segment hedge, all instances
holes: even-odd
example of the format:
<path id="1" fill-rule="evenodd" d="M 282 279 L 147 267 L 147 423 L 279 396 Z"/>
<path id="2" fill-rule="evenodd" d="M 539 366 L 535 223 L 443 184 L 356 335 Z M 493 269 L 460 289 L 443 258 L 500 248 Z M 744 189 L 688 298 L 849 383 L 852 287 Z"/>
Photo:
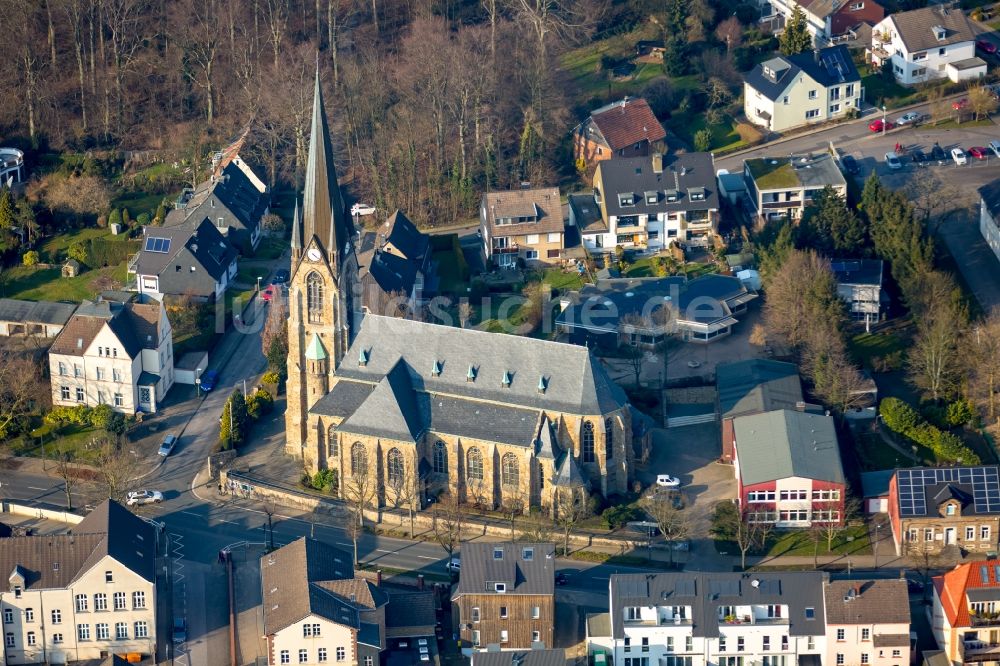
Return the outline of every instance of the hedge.
<path id="1" fill-rule="evenodd" d="M 896 398 L 885 398 L 880 405 L 880 413 L 886 426 L 895 433 L 931 450 L 940 462 L 956 462 L 964 464 L 981 464 L 980 458 L 964 444 L 960 438 L 952 433 L 943 431 L 924 420 L 910 405 Z"/>

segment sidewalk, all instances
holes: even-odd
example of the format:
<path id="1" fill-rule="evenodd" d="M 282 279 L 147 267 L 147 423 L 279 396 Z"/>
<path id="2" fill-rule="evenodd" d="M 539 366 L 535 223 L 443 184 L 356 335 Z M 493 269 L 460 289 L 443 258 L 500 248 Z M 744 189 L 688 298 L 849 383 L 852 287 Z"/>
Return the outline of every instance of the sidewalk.
<path id="1" fill-rule="evenodd" d="M 229 554 L 232 559 L 234 580 L 233 597 L 230 601 L 236 617 L 236 656 L 235 663 L 242 665 L 253 665 L 258 663 L 257 658 L 267 656 L 267 647 L 264 632 L 259 559 L 264 553 L 264 549 L 261 545 L 235 549 Z"/>

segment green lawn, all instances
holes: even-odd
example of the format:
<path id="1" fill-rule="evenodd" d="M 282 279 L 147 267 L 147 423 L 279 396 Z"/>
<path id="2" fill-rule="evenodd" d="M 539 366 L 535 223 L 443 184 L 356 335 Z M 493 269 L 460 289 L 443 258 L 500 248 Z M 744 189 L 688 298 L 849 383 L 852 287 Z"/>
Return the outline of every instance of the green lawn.
<path id="1" fill-rule="evenodd" d="M 726 122 L 711 126 L 712 135 L 709 150 L 727 152 L 737 150 L 747 145 L 736 130 L 736 122 L 731 118 L 726 117 Z M 693 146 L 695 135 L 707 126 L 704 114 L 693 115 L 689 114 L 675 114 L 664 123 L 673 132 Z"/>
<path id="2" fill-rule="evenodd" d="M 25 436 L 12 440 L 11 447 L 13 455 L 43 458 L 54 458 L 59 452 L 70 452 L 75 461 L 84 462 L 93 461 L 95 454 L 92 444 L 93 440 L 106 437 L 105 431 L 87 426 L 71 424 L 59 428 L 45 424 L 31 432 L 29 436 Z"/>
<path id="3" fill-rule="evenodd" d="M 264 280 L 267 276 L 269 271 L 267 267 L 263 266 L 245 265 L 240 265 L 236 273 L 235 281 L 244 284 L 256 286 L 256 281 L 257 277 L 262 277 L 262 285 L 264 284 Z"/>
<path id="4" fill-rule="evenodd" d="M 637 278 L 650 277 L 656 277 L 655 267 L 658 256 L 647 256 L 639 259 L 630 264 L 625 273 L 625 277 Z M 713 263 L 706 263 L 688 262 L 681 269 L 688 278 L 692 279 L 706 274 L 718 272 L 718 268 Z"/>
<path id="5" fill-rule="evenodd" d="M 865 90 L 865 96 L 866 100 L 876 106 L 880 106 L 884 103 L 888 108 L 895 108 L 912 103 L 926 96 L 910 88 L 900 85 L 896 81 L 887 79 L 879 73 L 862 76 L 862 84 Z"/>
<path id="6" fill-rule="evenodd" d="M 988 118 L 984 118 L 977 120 L 967 120 L 960 122 L 954 119 L 946 120 L 934 123 L 930 123 L 926 126 L 936 129 L 947 129 L 979 127 L 986 127 L 993 126 L 994 122 Z"/>
<path id="7" fill-rule="evenodd" d="M 906 347 L 905 341 L 900 337 L 892 333 L 886 334 L 877 333 L 873 334 L 860 333 L 849 340 L 849 350 L 857 361 L 867 368 L 872 368 L 873 359 L 904 351 Z"/>
<path id="8" fill-rule="evenodd" d="M 469 284 L 469 269 L 457 238 L 455 234 L 438 235 L 432 238 L 432 259 L 435 263 L 439 280 L 439 294 L 466 295 Z"/>
<path id="9" fill-rule="evenodd" d="M 888 444 L 879 435 L 872 433 L 865 433 L 856 438 L 855 448 L 864 471 L 874 471 L 892 469 L 899 467 L 912 467 L 915 463 L 909 456 L 904 455 Z M 924 461 L 934 464 L 935 458 L 932 451 L 918 446 L 918 456 Z"/>
<path id="10" fill-rule="evenodd" d="M 93 238 L 112 237 L 109 230 L 95 227 L 86 227 L 79 229 L 59 233 L 46 239 L 42 244 L 39 252 L 41 261 L 48 263 L 61 263 L 66 257 L 66 252 L 71 245 L 77 242 L 85 243 Z"/>
<path id="11" fill-rule="evenodd" d="M 770 542 L 767 555 L 772 556 L 811 556 L 815 554 L 826 556 L 832 554 L 847 555 L 870 554 L 871 550 L 868 537 L 867 527 L 863 525 L 845 527 L 833 538 L 832 547 L 828 552 L 825 535 L 820 536 L 818 545 L 813 534 L 804 530 L 793 530 L 777 533 Z"/>
<path id="12" fill-rule="evenodd" d="M 162 194 L 152 194 L 145 192 L 124 192 L 112 201 L 112 208 L 127 209 L 131 219 L 135 220 L 141 213 L 146 213 L 152 218 L 155 214 L 157 208 L 162 201 L 167 200 L 169 201 L 173 198 Z"/>
<path id="13" fill-rule="evenodd" d="M 118 266 L 86 271 L 74 278 L 61 278 L 60 268 L 48 269 L 33 267 L 18 266 L 8 269 L 3 276 L 3 292 L 5 297 L 29 300 L 70 301 L 80 301 L 94 297 L 104 290 L 123 288 L 127 281 L 126 265 L 122 264 Z"/>
<path id="14" fill-rule="evenodd" d="M 267 260 L 272 260 L 280 257 L 290 245 L 290 241 L 282 236 L 264 236 L 260 241 L 258 246 L 254 254 L 254 259 Z"/>

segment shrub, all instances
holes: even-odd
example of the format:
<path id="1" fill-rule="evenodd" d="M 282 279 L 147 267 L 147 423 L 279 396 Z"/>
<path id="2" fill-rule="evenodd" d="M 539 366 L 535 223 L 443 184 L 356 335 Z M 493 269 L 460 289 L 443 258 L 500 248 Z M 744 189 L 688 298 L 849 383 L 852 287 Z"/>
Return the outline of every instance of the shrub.
<path id="1" fill-rule="evenodd" d="M 960 438 L 951 433 L 945 432 L 921 418 L 919 414 L 903 401 L 895 398 L 886 398 L 881 404 L 880 413 L 885 424 L 892 431 L 916 444 L 930 449 L 938 460 L 944 462 L 958 462 L 964 464 L 980 464 L 980 458 L 964 444 Z"/>
<path id="2" fill-rule="evenodd" d="M 948 405 L 946 415 L 946 420 L 949 425 L 954 427 L 968 424 L 974 420 L 975 416 L 975 411 L 973 405 L 969 400 L 963 398 L 955 401 Z"/>
<path id="3" fill-rule="evenodd" d="M 694 149 L 699 152 L 706 152 L 711 148 L 712 133 L 709 128 L 703 128 L 694 134 Z"/>
<path id="4" fill-rule="evenodd" d="M 625 504 L 611 507 L 604 511 L 601 517 L 603 522 L 608 529 L 615 529 L 631 521 L 638 520 L 641 516 L 641 512 L 635 505 Z"/>
<path id="5" fill-rule="evenodd" d="M 883 400 L 880 406 L 880 413 L 885 423 L 892 431 L 900 433 L 905 433 L 919 425 L 922 420 L 919 414 L 903 401 L 897 398 L 890 397 Z"/>
<path id="6" fill-rule="evenodd" d="M 44 423 L 61 427 L 72 424 L 86 426 L 91 425 L 91 408 L 84 405 L 78 405 L 74 406 L 63 406 L 55 407 L 42 418 Z"/>
<path id="7" fill-rule="evenodd" d="M 140 226 L 144 226 L 150 224 L 150 215 L 144 212 L 138 215 L 136 221 Z"/>
<path id="8" fill-rule="evenodd" d="M 273 371 L 269 371 L 264 374 L 261 379 L 262 383 L 267 384 L 278 384 L 281 378 L 279 373 Z"/>
<path id="9" fill-rule="evenodd" d="M 325 469 L 319 471 L 309 479 L 308 485 L 314 489 L 322 492 L 331 493 L 336 491 L 339 483 L 337 471 L 333 469 Z"/>
<path id="10" fill-rule="evenodd" d="M 92 408 L 90 415 L 90 422 L 93 427 L 106 429 L 115 413 L 113 409 L 108 404 L 102 404 Z"/>
<path id="11" fill-rule="evenodd" d="M 32 250 L 25 253 L 22 259 L 24 266 L 36 266 L 39 262 L 39 252 Z"/>
<path id="12" fill-rule="evenodd" d="M 122 224 L 122 216 L 120 210 L 116 209 L 112 209 L 108 217 L 108 225 Z"/>
<path id="13" fill-rule="evenodd" d="M 88 254 L 86 246 L 81 242 L 77 241 L 70 245 L 67 251 L 67 256 L 71 259 L 75 260 L 82 264 L 87 264 L 88 260 Z"/>

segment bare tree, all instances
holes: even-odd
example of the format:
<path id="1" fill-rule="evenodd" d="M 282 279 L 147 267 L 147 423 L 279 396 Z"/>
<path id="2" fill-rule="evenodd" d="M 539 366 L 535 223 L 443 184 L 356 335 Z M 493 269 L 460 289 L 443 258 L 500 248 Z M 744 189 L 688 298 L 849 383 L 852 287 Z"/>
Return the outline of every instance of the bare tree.
<path id="1" fill-rule="evenodd" d="M 961 194 L 956 187 L 940 178 L 933 169 L 920 169 L 913 172 L 907 181 L 903 189 L 907 199 L 926 225 L 933 219 L 954 209 L 956 200 L 960 199 Z"/>
<path id="2" fill-rule="evenodd" d="M 219 18 L 220 8 L 216 0 L 185 0 L 181 11 L 171 14 L 181 20 L 181 24 L 176 30 L 188 61 L 191 66 L 185 69 L 185 74 L 192 83 L 204 90 L 206 99 L 206 112 L 207 122 L 212 125 L 215 115 L 215 67 L 223 37 L 222 31 L 225 25 Z"/>
<path id="3" fill-rule="evenodd" d="M 274 545 L 273 519 L 277 509 L 276 500 L 272 497 L 268 496 L 261 498 L 261 510 L 265 513 L 267 521 L 266 525 L 268 544 L 268 551 L 274 551 Z"/>
<path id="4" fill-rule="evenodd" d="M 419 499 L 419 491 L 418 484 L 410 464 L 404 462 L 401 475 L 389 477 L 387 485 L 394 508 L 407 507 L 410 528 L 409 535 L 413 539 L 415 531 L 415 512 Z"/>
<path id="5" fill-rule="evenodd" d="M 676 502 L 674 496 L 670 493 L 659 492 L 645 498 L 642 502 L 642 507 L 657 525 L 666 540 L 669 553 L 669 563 L 673 564 L 674 543 L 686 539 L 690 533 L 690 522 L 688 516 Z"/>
<path id="6" fill-rule="evenodd" d="M 907 354 L 907 363 L 910 380 L 929 397 L 936 401 L 951 394 L 960 382 L 960 337 L 967 320 L 967 315 L 963 305 L 958 299 L 957 289 L 951 277 L 936 271 L 920 277 L 921 287 L 912 291 L 919 294 L 919 301 L 910 304 L 917 323 L 917 332 Z"/>
<path id="7" fill-rule="evenodd" d="M 748 552 L 763 545 L 765 531 L 762 526 L 766 524 L 765 517 L 755 516 L 739 507 L 733 501 L 725 500 L 716 504 L 712 520 L 711 531 L 716 538 L 734 543 L 740 552 L 742 569 L 746 569 L 746 556 Z"/>
<path id="8" fill-rule="evenodd" d="M 358 563 L 358 541 L 364 529 L 364 512 L 376 499 L 378 495 L 377 479 L 371 470 L 368 461 L 363 464 L 356 464 L 352 458 L 352 469 L 347 473 L 342 475 L 342 494 L 350 509 L 350 519 L 346 527 L 352 539 L 353 544 L 355 567 Z"/>
<path id="9" fill-rule="evenodd" d="M 62 479 L 64 484 L 65 501 L 66 511 L 73 511 L 73 491 L 77 483 L 79 471 L 74 464 L 72 452 L 61 447 L 57 447 L 55 462 L 55 469 L 58 476 Z"/>
<path id="10" fill-rule="evenodd" d="M 968 105 L 969 110 L 973 113 L 976 120 L 989 116 L 996 112 L 997 108 L 997 101 L 993 96 L 992 92 L 980 85 L 974 85 L 968 89 L 967 93 Z"/>
<path id="11" fill-rule="evenodd" d="M 432 512 L 433 522 L 433 538 L 446 552 L 449 558 L 453 556 L 461 541 L 465 510 L 455 493 L 442 493 L 435 504 Z"/>
<path id="12" fill-rule="evenodd" d="M 0 354 L 0 440 L 12 435 L 20 422 L 26 419 L 28 414 L 44 403 L 47 396 L 47 381 L 43 384 L 39 366 L 28 356 L 15 354 L 3 350 Z"/>
<path id="13" fill-rule="evenodd" d="M 590 496 L 589 488 L 583 484 L 575 484 L 568 487 L 560 487 L 554 490 L 552 496 L 554 521 L 562 529 L 564 543 L 563 556 L 568 556 L 569 550 L 569 533 L 579 522 L 593 515 L 593 502 Z"/>
<path id="14" fill-rule="evenodd" d="M 1000 309 L 995 309 L 986 319 L 974 325 L 969 336 L 969 343 L 975 352 L 964 356 L 970 381 L 970 394 L 985 410 L 987 419 L 1000 425 L 1000 410 L 997 403 L 997 395 L 1000 390 Z"/>
<path id="15" fill-rule="evenodd" d="M 126 447 L 107 439 L 100 440 L 96 439 L 91 444 L 97 450 L 96 461 L 100 493 L 104 497 L 123 503 L 128 493 L 136 488 L 138 483 L 139 463 L 137 455 Z"/>
<path id="16" fill-rule="evenodd" d="M 501 503 L 501 511 L 508 522 L 510 527 L 510 537 L 513 541 L 515 537 L 516 518 L 524 513 L 527 505 L 525 496 L 519 489 L 508 487 L 504 489 L 504 496 Z"/>
<path id="17" fill-rule="evenodd" d="M 731 16 L 718 24 L 715 33 L 716 37 L 722 42 L 726 44 L 727 53 L 741 46 L 744 28 L 740 22 L 735 16 Z"/>

